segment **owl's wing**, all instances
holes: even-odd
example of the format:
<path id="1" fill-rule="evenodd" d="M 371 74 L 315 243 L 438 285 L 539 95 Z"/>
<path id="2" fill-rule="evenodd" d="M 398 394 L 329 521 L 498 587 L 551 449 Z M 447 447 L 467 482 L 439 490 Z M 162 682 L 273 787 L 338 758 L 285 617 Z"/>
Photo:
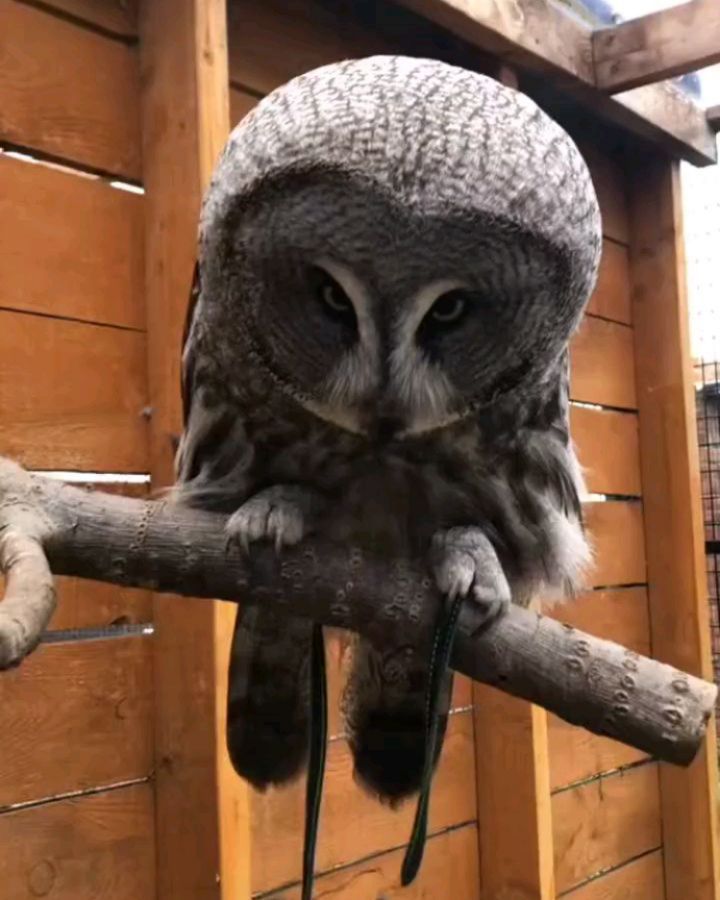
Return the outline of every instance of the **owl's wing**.
<path id="1" fill-rule="evenodd" d="M 181 391 L 183 415 L 183 427 L 187 426 L 190 408 L 190 397 L 193 389 L 194 357 L 193 347 L 189 342 L 191 327 L 201 293 L 199 263 L 195 261 L 189 299 L 186 313 L 181 346 L 183 364 L 181 368 Z"/>
<path id="2" fill-rule="evenodd" d="M 260 789 L 295 777 L 307 757 L 310 709 L 308 661 L 313 653 L 313 622 L 289 617 L 271 605 L 239 608 L 231 648 L 228 691 L 227 746 L 236 771 Z M 248 498 L 254 487 L 250 467 L 254 452 L 245 430 L 245 411 L 214 373 L 212 341 L 207 339 L 210 326 L 206 318 L 201 273 L 196 264 L 183 336 L 181 385 L 184 425 L 176 460 L 177 479 L 176 494 L 180 503 L 232 513 Z"/>
<path id="3" fill-rule="evenodd" d="M 194 271 L 183 335 L 181 381 L 183 432 L 178 446 L 175 463 L 178 500 L 189 505 L 221 511 L 233 511 L 247 498 L 249 491 L 249 470 L 253 452 L 245 427 L 245 416 L 214 371 L 213 361 L 204 341 L 203 293 L 200 270 L 197 262 Z"/>

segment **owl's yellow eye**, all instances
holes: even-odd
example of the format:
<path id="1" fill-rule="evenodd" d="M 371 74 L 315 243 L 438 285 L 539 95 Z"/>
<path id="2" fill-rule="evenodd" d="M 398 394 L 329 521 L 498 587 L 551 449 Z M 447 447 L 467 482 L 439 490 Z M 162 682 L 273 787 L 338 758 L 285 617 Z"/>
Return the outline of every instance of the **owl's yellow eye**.
<path id="1" fill-rule="evenodd" d="M 344 317 L 354 316 L 354 309 L 351 301 L 341 286 L 329 274 L 317 268 L 313 273 L 314 286 L 317 297 L 326 311 L 332 315 Z"/>
<path id="2" fill-rule="evenodd" d="M 438 324 L 443 325 L 448 325 L 457 323 L 464 315 L 468 308 L 468 300 L 466 295 L 461 291 L 451 291 L 438 298 L 431 309 L 430 314 L 431 319 Z"/>

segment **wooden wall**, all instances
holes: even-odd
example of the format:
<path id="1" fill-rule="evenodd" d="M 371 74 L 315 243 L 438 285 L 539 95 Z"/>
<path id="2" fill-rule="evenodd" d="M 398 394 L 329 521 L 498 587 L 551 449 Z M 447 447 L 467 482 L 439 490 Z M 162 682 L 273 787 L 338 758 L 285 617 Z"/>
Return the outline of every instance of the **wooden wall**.
<path id="1" fill-rule="evenodd" d="M 584 629 L 618 641 L 642 653 L 651 653 L 647 594 L 629 257 L 630 224 L 622 170 L 593 147 L 585 147 L 603 210 L 605 240 L 600 280 L 572 353 L 572 428 L 591 492 L 603 497 L 585 507 L 597 554 L 592 591 L 556 614 Z M 598 738 L 550 716 L 547 728 L 554 887 L 548 896 L 601 897 L 664 898 L 658 765 L 643 754 L 608 739 Z M 232 124 L 240 120 L 264 94 L 298 73 L 333 60 L 366 53 L 398 51 L 391 41 L 344 21 L 341 29 L 328 9 L 308 2 L 231 3 L 229 42 Z M 475 736 L 471 687 L 459 681 L 447 743 L 434 788 L 427 864 L 408 896 L 494 897 L 479 881 L 484 834 L 478 843 L 468 837 L 477 834 L 478 804 L 492 804 L 476 777 L 474 754 L 487 751 L 482 735 Z M 366 799 L 352 781 L 350 757 L 338 724 L 334 724 L 317 866 L 320 873 L 344 866 L 343 872 L 321 876 L 317 889 L 340 890 L 339 897 L 371 896 L 397 888 L 399 848 L 407 839 L 412 812 L 411 804 L 395 814 Z M 302 786 L 253 797 L 252 885 L 263 896 L 299 879 L 302 826 Z M 342 680 L 342 647 L 333 645 L 331 667 L 336 683 Z M 494 773 L 506 791 L 514 791 L 512 765 L 507 775 Z M 507 816 L 507 826 L 515 843 L 520 823 Z M 508 715 L 503 701 L 497 716 Z M 534 896 L 526 886 L 523 900 Z"/>
<path id="2" fill-rule="evenodd" d="M 600 278 L 585 321 L 573 345 L 571 390 L 573 432 L 590 491 L 603 495 L 607 500 L 586 505 L 587 518 L 596 547 L 593 591 L 552 613 L 583 629 L 618 642 L 646 655 L 652 655 L 650 634 L 640 460 L 630 262 L 630 219 L 621 167 L 596 149 L 581 144 L 593 175 L 603 214 L 604 244 Z M 642 898 L 648 900 L 664 899 L 660 798 L 657 765 L 644 754 L 609 739 L 597 737 L 549 715 L 550 777 L 556 892 L 581 900 L 598 896 Z"/>
<path id="3" fill-rule="evenodd" d="M 120 37 L 130 23 L 120 4 L 60 0 L 48 11 L 11 0 L 0 0 L 0 146 L 58 166 L 0 154 L 0 453 L 12 455 L 33 469 L 141 475 L 148 471 L 146 349 L 145 345 L 143 195 L 112 187 L 113 180 L 138 185 L 141 175 L 137 49 Z M 0 677 L 0 895 L 9 900 L 49 896 L 56 900 L 154 898 L 153 725 L 152 638 L 141 628 L 153 618 L 147 593 L 62 578 L 58 611 L 51 624 L 54 641 L 43 644 L 21 668 Z M 141 485 L 109 484 L 111 490 L 146 489 Z"/>
<path id="4" fill-rule="evenodd" d="M 176 414 L 175 381 L 158 369 L 148 378 L 146 322 L 160 351 L 164 320 L 174 338 L 184 297 L 164 298 L 165 282 L 184 286 L 185 273 L 164 277 L 161 265 L 145 269 L 144 253 L 189 268 L 198 193 L 209 160 L 187 162 L 184 142 L 203 143 L 208 109 L 169 74 L 191 65 L 200 84 L 224 49 L 220 38 L 208 53 L 192 24 L 177 24 L 162 49 L 163 17 L 147 15 L 140 49 L 134 5 L 117 0 L 51 0 L 42 4 L 0 0 L 0 146 L 44 161 L 34 162 L 0 153 L 0 221 L 4 222 L 0 306 L 0 450 L 35 468 L 140 475 L 165 471 Z M 223 734 L 212 709 L 193 730 L 197 710 L 222 698 L 223 654 L 212 652 L 186 671 L 196 622 L 205 641 L 223 643 L 212 620 L 179 616 L 171 600 L 155 606 L 161 641 L 143 632 L 154 616 L 151 598 L 143 593 L 65 579 L 52 630 L 74 630 L 42 646 L 21 669 L 0 678 L 0 894 L 10 900 L 49 895 L 60 900 L 129 900 L 299 896 L 304 785 L 250 798 L 250 842 L 236 840 L 246 811 L 214 744 Z M 686 900 L 714 900 L 711 852 L 695 859 L 691 847 L 714 833 L 700 770 L 677 814 L 692 813 L 695 839 L 684 844 L 672 827 L 668 798 L 682 795 L 684 775 L 673 783 L 642 753 L 567 725 L 550 715 L 458 678 L 443 759 L 436 777 L 426 858 L 417 883 L 401 893 L 398 870 L 413 814 L 412 804 L 393 813 L 365 797 L 353 782 L 349 752 L 337 710 L 348 648 L 337 638 L 329 646 L 332 712 L 328 770 L 317 862 L 317 892 L 354 900 L 395 896 L 484 900 Z M 655 577 L 659 487 L 665 476 L 648 465 L 658 431 L 669 422 L 684 435 L 684 419 L 658 420 L 646 404 L 642 426 L 638 411 L 651 386 L 648 342 L 637 331 L 638 290 L 646 276 L 643 259 L 662 238 L 641 221 L 645 244 L 636 241 L 638 211 L 651 195 L 628 191 L 632 181 L 615 158 L 583 144 L 603 210 L 605 238 L 601 278 L 572 352 L 572 428 L 595 500 L 585 507 L 598 558 L 589 591 L 554 615 L 642 652 L 673 656 L 659 636 L 675 627 Z M 232 0 L 229 10 L 229 113 L 233 125 L 269 90 L 309 68 L 347 56 L 413 50 L 413 30 L 371 28 L 312 0 Z M 422 31 L 422 52 L 452 57 L 448 43 L 431 29 Z M 217 840 L 206 835 L 214 818 L 234 820 Z M 111 182 L 139 185 L 145 173 L 149 196 L 117 189 Z M 677 661 L 696 671 L 703 652 L 693 650 Z M 163 362 L 174 379 L 176 350 L 164 348 Z M 194 0 L 177 0 L 183 15 L 201 6 Z M 158 879 L 155 872 L 154 818 L 158 815 Z M 173 186 L 194 181 L 186 202 Z M 152 425 L 147 422 L 148 403 L 160 408 Z M 664 272 L 665 281 L 678 285 L 677 269 Z M 157 782 L 150 781 L 156 755 L 161 769 Z M 190 695 L 190 675 L 205 685 Z M 658 348 L 675 336 L 658 332 Z M 156 305 L 145 309 L 146 285 Z M 153 668 L 153 643 L 163 648 Z"/>

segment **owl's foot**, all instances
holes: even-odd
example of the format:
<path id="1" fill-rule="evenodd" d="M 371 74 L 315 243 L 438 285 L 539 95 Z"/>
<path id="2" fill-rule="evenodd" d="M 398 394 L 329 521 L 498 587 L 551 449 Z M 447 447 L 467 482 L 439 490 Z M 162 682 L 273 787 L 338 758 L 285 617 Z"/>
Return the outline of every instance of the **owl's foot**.
<path id="1" fill-rule="evenodd" d="M 273 543 L 278 551 L 284 546 L 294 545 L 301 541 L 308 529 L 308 519 L 315 514 L 320 502 L 316 494 L 301 487 L 290 485 L 277 485 L 262 491 L 250 498 L 229 518 L 226 529 L 229 544 L 238 544 L 248 553 L 251 542 L 268 541 Z"/>
<path id="2" fill-rule="evenodd" d="M 494 548 L 482 528 L 458 527 L 434 534 L 431 555 L 436 583 L 440 591 L 452 601 L 459 596 L 472 598 L 481 608 L 485 622 L 493 620 L 507 609 L 511 601 L 511 591 Z"/>

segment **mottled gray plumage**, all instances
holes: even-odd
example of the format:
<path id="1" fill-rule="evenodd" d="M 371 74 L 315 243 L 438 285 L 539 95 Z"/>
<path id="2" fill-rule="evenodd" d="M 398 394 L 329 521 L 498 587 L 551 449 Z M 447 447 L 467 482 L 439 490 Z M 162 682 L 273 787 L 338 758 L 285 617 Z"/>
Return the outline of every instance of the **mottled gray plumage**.
<path id="1" fill-rule="evenodd" d="M 600 248 L 600 215 L 587 169 L 569 137 L 527 98 L 485 77 L 435 61 L 392 56 L 333 64 L 301 76 L 264 99 L 233 132 L 212 180 L 202 211 L 198 273 L 183 355 L 185 426 L 177 461 L 180 501 L 234 512 L 230 529 L 241 543 L 270 538 L 280 546 L 312 533 L 390 556 L 423 555 L 445 594 L 466 594 L 489 607 L 526 602 L 535 594 L 572 592 L 587 559 L 579 501 L 581 480 L 568 432 L 567 344 L 594 284 Z M 237 770 L 259 787 L 284 781 L 300 771 L 307 748 L 309 624 L 257 607 L 239 614 L 231 659 L 228 743 Z M 375 646 L 359 639 L 345 705 L 357 775 L 374 793 L 393 802 L 417 788 L 422 770 L 427 647 Z M 487 584 L 488 555 L 497 555 L 508 582 Z"/>

